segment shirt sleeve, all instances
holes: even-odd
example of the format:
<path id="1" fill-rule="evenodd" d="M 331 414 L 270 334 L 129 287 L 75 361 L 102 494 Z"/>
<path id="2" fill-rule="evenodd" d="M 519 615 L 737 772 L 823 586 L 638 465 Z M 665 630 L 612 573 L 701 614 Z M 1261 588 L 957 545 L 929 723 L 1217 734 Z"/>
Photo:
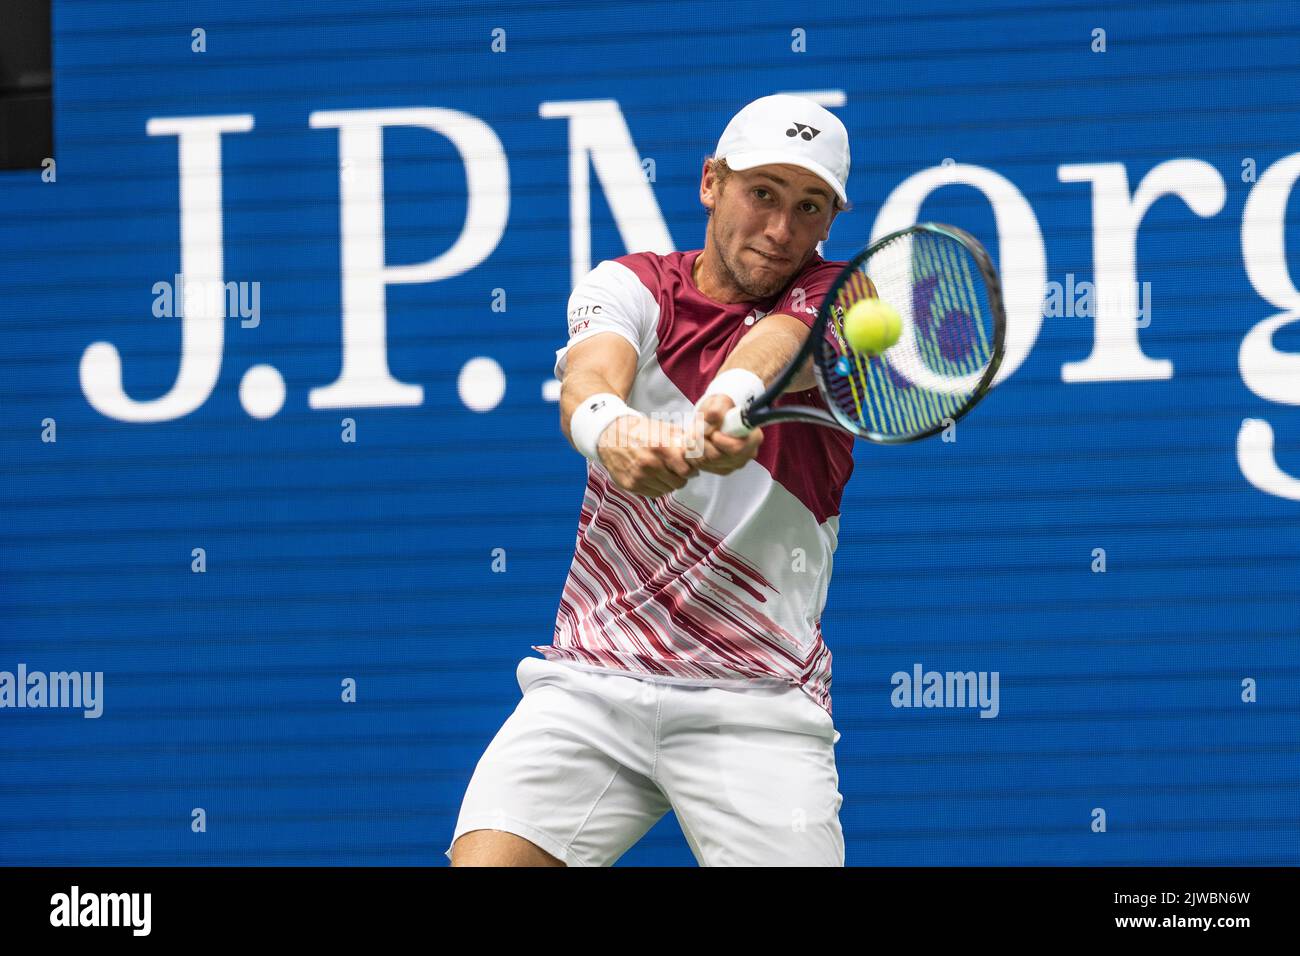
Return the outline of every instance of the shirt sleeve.
<path id="1" fill-rule="evenodd" d="M 569 297 L 567 310 L 568 340 L 565 346 L 557 350 L 554 374 L 556 378 L 563 378 L 568 350 L 576 344 L 601 332 L 613 332 L 623 337 L 637 350 L 639 366 L 651 344 L 655 331 L 656 311 L 654 298 L 638 276 L 627 266 L 615 260 L 605 260 L 600 263 L 579 282 Z"/>

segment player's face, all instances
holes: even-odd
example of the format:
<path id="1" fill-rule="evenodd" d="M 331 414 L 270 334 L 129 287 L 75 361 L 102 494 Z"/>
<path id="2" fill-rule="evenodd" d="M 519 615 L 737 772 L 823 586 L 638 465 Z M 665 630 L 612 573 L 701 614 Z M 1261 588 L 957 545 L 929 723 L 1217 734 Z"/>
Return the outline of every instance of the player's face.
<path id="1" fill-rule="evenodd" d="M 735 287 L 752 299 L 768 298 L 786 286 L 815 252 L 817 243 L 826 237 L 835 215 L 832 190 L 821 178 L 804 169 L 785 163 L 732 172 L 719 192 L 715 186 L 711 230 L 720 270 Z"/>

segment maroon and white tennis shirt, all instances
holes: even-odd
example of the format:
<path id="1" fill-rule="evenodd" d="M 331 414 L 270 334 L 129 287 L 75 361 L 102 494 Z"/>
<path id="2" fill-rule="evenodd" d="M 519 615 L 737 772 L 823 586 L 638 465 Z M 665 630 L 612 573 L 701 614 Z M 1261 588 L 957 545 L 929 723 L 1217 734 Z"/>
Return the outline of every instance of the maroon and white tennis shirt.
<path id="1" fill-rule="evenodd" d="M 830 714 L 831 653 L 822 640 L 820 623 L 837 543 L 841 495 L 853 469 L 853 437 L 835 430 L 802 422 L 767 425 L 756 458 L 725 477 L 702 471 L 681 489 L 653 499 L 621 490 L 603 466 L 589 461 L 573 559 L 558 610 L 552 645 L 532 647 L 548 658 L 582 667 L 705 684 L 777 679 L 799 686 Z M 775 312 L 792 314 L 811 326 L 826 292 L 844 264 L 814 256 L 782 292 L 762 301 L 727 304 L 708 299 L 695 285 L 691 271 L 702 249 L 661 255 L 643 251 L 600 262 L 577 286 L 568 301 L 568 344 L 556 352 L 555 377 L 563 377 L 567 348 L 604 330 L 620 334 L 638 350 L 637 372 L 626 403 L 642 413 L 690 413 L 735 346 L 756 322 Z M 783 394 L 776 404 L 825 405 L 817 388 Z"/>

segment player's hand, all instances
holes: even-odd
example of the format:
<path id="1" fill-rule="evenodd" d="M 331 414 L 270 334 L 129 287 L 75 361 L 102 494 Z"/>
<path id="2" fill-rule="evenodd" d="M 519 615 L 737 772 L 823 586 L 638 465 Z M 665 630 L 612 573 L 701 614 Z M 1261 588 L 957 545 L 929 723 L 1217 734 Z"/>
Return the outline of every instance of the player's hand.
<path id="1" fill-rule="evenodd" d="M 690 459 L 700 470 L 721 475 L 730 474 L 754 458 L 763 439 L 762 428 L 756 428 L 743 438 L 731 437 L 720 430 L 727 411 L 736 404 L 730 397 L 723 395 L 712 395 L 699 407 L 697 423 L 703 442 L 703 453 Z"/>
<path id="2" fill-rule="evenodd" d="M 689 479 L 698 475 L 697 458 L 688 458 L 687 453 L 693 450 L 698 454 L 698 441 L 670 423 L 662 420 L 652 421 L 642 416 L 623 416 L 613 421 L 601 434 L 596 448 L 602 463 L 618 486 L 632 493 L 654 498 L 684 487 Z"/>

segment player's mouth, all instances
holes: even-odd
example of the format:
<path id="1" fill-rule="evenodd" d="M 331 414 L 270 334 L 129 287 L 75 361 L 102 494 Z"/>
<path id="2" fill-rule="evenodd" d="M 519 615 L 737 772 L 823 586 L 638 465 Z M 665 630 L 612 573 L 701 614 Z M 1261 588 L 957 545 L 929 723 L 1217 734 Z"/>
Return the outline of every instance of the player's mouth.
<path id="1" fill-rule="evenodd" d="M 751 247 L 751 251 L 755 252 L 762 258 L 776 265 L 785 264 L 788 260 L 784 257 L 780 257 L 764 253 L 761 251 Z"/>

